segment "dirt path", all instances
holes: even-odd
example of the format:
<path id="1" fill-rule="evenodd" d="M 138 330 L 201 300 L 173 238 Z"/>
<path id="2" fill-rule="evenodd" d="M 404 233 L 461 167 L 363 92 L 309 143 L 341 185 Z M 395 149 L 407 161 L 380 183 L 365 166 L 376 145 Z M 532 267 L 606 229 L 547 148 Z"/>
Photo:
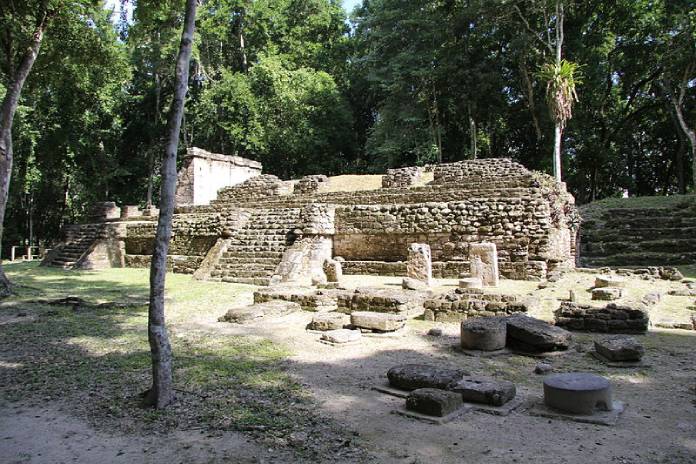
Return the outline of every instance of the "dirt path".
<path id="1" fill-rule="evenodd" d="M 149 464 L 206 463 L 234 462 L 239 464 L 288 462 L 288 455 L 277 451 L 270 452 L 240 433 L 228 432 L 212 436 L 200 431 L 183 431 L 163 436 L 138 436 L 94 431 L 86 422 L 56 409 L 15 404 L 0 408 L 0 462 L 8 464 L 111 463 L 145 463 Z"/>
<path id="2" fill-rule="evenodd" d="M 610 377 L 616 398 L 629 406 L 615 427 L 598 426 L 533 417 L 523 407 L 506 417 L 470 412 L 442 427 L 419 422 L 391 413 L 404 401 L 372 390 L 376 384 L 385 383 L 385 373 L 393 365 L 412 362 L 462 368 L 473 373 L 514 381 L 520 395 L 530 399 L 542 396 L 542 378 L 532 372 L 539 359 L 519 356 L 471 357 L 456 351 L 458 324 L 443 324 L 444 335 L 438 338 L 425 335 L 433 323 L 410 321 L 401 336 L 363 337 L 361 344 L 345 347 L 333 347 L 318 343 L 319 335 L 304 330 L 313 313 L 303 312 L 243 325 L 216 322 L 221 313 L 218 307 L 173 318 L 173 329 L 179 332 L 199 331 L 223 339 L 227 336 L 259 336 L 286 345 L 292 353 L 287 369 L 314 395 L 320 417 L 340 425 L 359 447 L 365 448 L 374 462 L 422 464 L 429 463 L 527 463 L 584 464 L 589 462 L 634 464 L 651 463 L 696 463 L 696 364 L 693 356 L 696 345 L 696 331 L 656 330 L 638 338 L 646 347 L 645 361 L 650 367 L 638 369 L 609 369 L 587 355 L 593 341 L 606 335 L 577 334 L 575 344 L 566 354 L 549 358 L 556 372 L 587 371 Z M 227 432 L 210 435 L 194 429 L 161 436 L 136 436 L 118 432 L 99 431 L 60 409 L 54 401 L 50 407 L 32 403 L 0 405 L 0 463 L 47 463 L 74 462 L 97 463 L 218 463 L 297 462 L 287 443 L 258 443 L 242 433 Z M 353 462 L 357 460 L 336 455 L 322 457 L 324 462 Z M 240 300 L 249 301 L 250 292 L 239 296 Z M 329 440 L 321 435 L 310 440 Z M 562 287 L 556 293 L 568 292 Z"/>

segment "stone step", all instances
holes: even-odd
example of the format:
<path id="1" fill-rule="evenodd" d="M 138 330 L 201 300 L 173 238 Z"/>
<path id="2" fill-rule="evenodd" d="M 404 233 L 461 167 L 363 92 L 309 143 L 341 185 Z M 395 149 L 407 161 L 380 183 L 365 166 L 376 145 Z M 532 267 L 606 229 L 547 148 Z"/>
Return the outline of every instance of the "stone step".
<path id="1" fill-rule="evenodd" d="M 279 251 L 255 251 L 229 250 L 223 254 L 223 258 L 229 259 L 240 260 L 245 260 L 257 258 L 273 258 L 278 260 L 282 259 L 283 252 Z"/>
<path id="2" fill-rule="evenodd" d="M 249 270 L 258 271 L 273 271 L 277 268 L 277 264 L 261 264 L 249 262 L 240 262 L 233 264 L 219 264 L 214 268 L 221 271 L 236 272 Z"/>
<path id="3" fill-rule="evenodd" d="M 259 257 L 251 256 L 244 260 L 245 261 L 240 261 L 239 257 L 229 258 L 223 256 L 219 261 L 219 265 L 227 265 L 243 263 L 243 264 L 252 263 L 260 265 L 277 265 L 280 261 L 281 256 L 273 257 Z"/>
<path id="4" fill-rule="evenodd" d="M 629 240 L 636 240 L 651 239 L 658 237 L 662 239 L 675 238 L 675 239 L 696 237 L 696 227 L 674 227 L 672 228 L 647 228 L 621 231 L 602 229 L 593 229 L 581 231 L 582 238 L 581 241 L 586 241 L 590 243 L 597 242 L 617 242 Z"/>
<path id="5" fill-rule="evenodd" d="M 265 286 L 269 285 L 270 281 L 270 277 L 253 277 L 255 278 L 241 277 L 230 276 L 219 279 L 224 282 L 235 283 L 249 284 L 250 285 Z"/>
<path id="6" fill-rule="evenodd" d="M 259 270 L 261 271 L 253 270 L 247 270 L 231 271 L 221 270 L 219 274 L 221 278 L 232 277 L 255 278 L 269 277 L 269 278 L 273 275 L 273 271 Z"/>
<path id="7" fill-rule="evenodd" d="M 283 245 L 275 245 L 277 246 L 265 245 L 264 246 L 256 245 L 253 246 L 233 244 L 228 247 L 227 253 L 246 252 L 272 252 L 283 253 L 287 247 Z"/>
<path id="8" fill-rule="evenodd" d="M 626 218 L 657 217 L 668 217 L 672 216 L 687 217 L 696 217 L 696 209 L 684 208 L 677 208 L 655 207 L 653 208 L 612 208 L 607 210 L 604 214 L 605 217 L 610 218 L 617 218 L 621 219 Z"/>
<path id="9" fill-rule="evenodd" d="M 665 228 L 696 227 L 696 217 L 667 216 L 665 217 L 643 217 L 630 219 L 608 218 L 603 227 L 606 229 L 623 230 Z"/>
<path id="10" fill-rule="evenodd" d="M 687 239 L 641 240 L 625 241 L 603 242 L 592 241 L 586 242 L 581 242 L 581 256 L 607 256 L 622 253 L 638 253 L 651 252 L 671 254 L 676 254 L 696 250 L 696 239 L 691 238 Z"/>
<path id="11" fill-rule="evenodd" d="M 580 262 L 582 266 L 592 267 L 615 266 L 653 266 L 676 265 L 691 264 L 696 263 L 696 252 L 675 254 L 642 252 L 643 253 L 624 253 L 607 256 L 591 256 L 581 254 Z"/>

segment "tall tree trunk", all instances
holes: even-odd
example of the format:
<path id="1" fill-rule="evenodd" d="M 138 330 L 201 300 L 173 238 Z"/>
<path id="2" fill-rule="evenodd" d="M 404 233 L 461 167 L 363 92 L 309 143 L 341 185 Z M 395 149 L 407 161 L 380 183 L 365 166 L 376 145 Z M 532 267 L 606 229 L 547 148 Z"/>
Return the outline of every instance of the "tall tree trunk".
<path id="1" fill-rule="evenodd" d="M 476 133 L 477 131 L 476 122 L 473 116 L 473 111 L 471 102 L 467 100 L 467 109 L 469 124 L 470 148 L 470 155 L 471 159 L 476 159 L 478 149 L 477 144 Z"/>
<path id="2" fill-rule="evenodd" d="M 36 26 L 30 42 L 17 69 L 13 74 L 13 78 L 7 89 L 0 111 L 0 253 L 2 249 L 2 240 L 4 229 L 4 221 L 8 197 L 13 160 L 12 131 L 13 119 L 18 106 L 22 89 L 40 50 L 44 32 L 47 22 L 46 2 L 44 2 L 40 9 Z M 9 280 L 5 274 L 0 260 L 0 296 L 5 296 L 11 292 L 11 286 Z"/>
<path id="3" fill-rule="evenodd" d="M 529 76 L 529 72 L 525 62 L 521 61 L 519 65 L 521 75 L 523 79 L 525 92 L 527 99 L 527 106 L 530 112 L 532 118 L 532 122 L 535 130 L 536 140 L 538 144 L 542 138 L 542 131 L 536 113 L 534 97 L 534 91 L 532 82 Z"/>
<path id="4" fill-rule="evenodd" d="M 184 24 L 176 66 L 176 75 L 174 95 L 168 118 L 166 151 L 162 163 L 162 180 L 160 200 L 160 210 L 150 271 L 150 296 L 148 320 L 148 337 L 151 350 L 153 382 L 146 398 L 146 403 L 159 409 L 167 407 L 174 399 L 172 372 L 172 352 L 165 323 L 164 304 L 164 297 L 167 257 L 171 235 L 176 183 L 176 158 L 188 83 L 189 68 L 193 42 L 196 11 L 198 0 L 187 0 Z"/>
<path id="5" fill-rule="evenodd" d="M 563 3 L 561 0 L 557 0 L 556 5 L 556 24 L 555 31 L 556 35 L 555 46 L 555 62 L 557 67 L 560 67 L 562 58 L 562 49 L 564 38 L 564 32 L 563 28 L 564 16 Z M 561 150 L 562 134 L 563 129 L 561 121 L 556 121 L 554 131 L 554 141 L 553 164 L 554 177 L 557 182 L 561 182 L 562 178 Z"/>
<path id="6" fill-rule="evenodd" d="M 556 123 L 554 130 L 554 140 L 553 163 L 553 169 L 554 177 L 556 181 L 561 182 L 561 151 L 562 129 L 560 124 Z"/>
<path id="7" fill-rule="evenodd" d="M 155 162 L 154 149 L 158 146 L 159 123 L 160 119 L 161 79 L 157 69 L 154 73 L 155 95 L 155 105 L 153 119 L 153 133 L 152 140 L 153 144 L 148 153 L 148 165 L 149 171 L 146 198 L 146 205 L 149 209 L 152 205 L 152 202 L 154 186 L 154 180 Z M 158 32 L 157 36 L 158 44 L 160 36 Z"/>
<path id="8" fill-rule="evenodd" d="M 696 131 L 689 126 L 683 113 L 682 104 L 684 96 L 686 84 L 686 82 L 680 91 L 679 98 L 671 94 L 671 99 L 677 119 L 681 128 L 689 142 L 692 156 L 692 184 L 696 192 Z"/>

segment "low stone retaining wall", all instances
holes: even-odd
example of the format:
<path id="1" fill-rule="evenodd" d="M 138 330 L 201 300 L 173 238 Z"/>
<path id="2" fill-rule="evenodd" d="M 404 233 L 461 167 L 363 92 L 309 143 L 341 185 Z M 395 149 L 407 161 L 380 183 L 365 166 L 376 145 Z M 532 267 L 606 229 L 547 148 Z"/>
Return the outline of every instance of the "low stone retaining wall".
<path id="1" fill-rule="evenodd" d="M 555 313 L 556 325 L 571 330 L 612 333 L 645 333 L 649 327 L 649 314 L 646 308 L 641 305 L 631 306 L 611 303 L 603 307 L 594 307 L 590 305 L 583 305 L 572 302 L 562 302 L 560 307 Z"/>

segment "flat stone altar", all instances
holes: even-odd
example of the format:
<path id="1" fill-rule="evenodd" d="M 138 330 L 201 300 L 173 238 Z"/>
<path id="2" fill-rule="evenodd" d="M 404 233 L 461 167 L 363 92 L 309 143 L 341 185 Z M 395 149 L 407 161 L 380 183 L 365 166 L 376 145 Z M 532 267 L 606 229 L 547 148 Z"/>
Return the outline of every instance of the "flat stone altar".
<path id="1" fill-rule="evenodd" d="M 613 406 L 611 386 L 606 378 L 591 373 L 563 373 L 549 376 L 544 381 L 544 403 L 548 406 L 557 410 L 573 414 L 592 415 L 596 410 L 611 411 Z"/>

